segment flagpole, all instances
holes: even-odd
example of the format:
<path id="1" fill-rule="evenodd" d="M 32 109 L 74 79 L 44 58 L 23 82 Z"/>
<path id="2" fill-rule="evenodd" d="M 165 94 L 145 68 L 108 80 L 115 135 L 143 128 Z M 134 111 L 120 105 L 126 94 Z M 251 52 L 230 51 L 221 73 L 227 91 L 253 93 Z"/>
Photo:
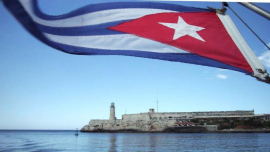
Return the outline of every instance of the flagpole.
<path id="1" fill-rule="evenodd" d="M 270 20 L 270 13 L 267 11 L 259 7 L 254 4 L 246 2 L 238 2 L 238 3 L 247 8 L 260 15 L 269 20 Z"/>

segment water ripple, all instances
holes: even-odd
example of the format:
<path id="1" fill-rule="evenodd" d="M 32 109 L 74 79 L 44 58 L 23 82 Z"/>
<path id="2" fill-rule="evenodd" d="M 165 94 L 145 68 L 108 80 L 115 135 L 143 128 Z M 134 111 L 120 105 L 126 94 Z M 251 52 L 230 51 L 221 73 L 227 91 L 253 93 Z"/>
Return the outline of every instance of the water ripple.
<path id="1" fill-rule="evenodd" d="M 161 133 L 154 134 L 132 133 L 81 133 L 78 137 L 74 135 L 74 131 L 0 131 L 0 152 L 49 152 L 68 151 L 72 152 L 105 151 L 115 152 L 120 151 L 153 151 L 157 152 L 170 151 L 191 151 L 204 152 L 213 151 L 217 152 L 222 151 L 222 152 L 239 151 L 270 151 L 270 134 L 208 134 L 204 133 L 200 134 L 195 133 L 191 134 L 186 134 Z"/>

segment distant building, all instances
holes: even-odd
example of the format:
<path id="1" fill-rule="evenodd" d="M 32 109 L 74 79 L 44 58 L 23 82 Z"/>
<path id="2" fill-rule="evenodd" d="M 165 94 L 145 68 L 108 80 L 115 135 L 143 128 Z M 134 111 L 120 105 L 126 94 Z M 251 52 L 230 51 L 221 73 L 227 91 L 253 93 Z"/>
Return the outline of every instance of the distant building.
<path id="1" fill-rule="evenodd" d="M 255 115 L 255 118 L 258 118 L 262 120 L 262 121 L 266 121 L 270 120 L 270 114 L 261 114 L 259 115 Z"/>
<path id="2" fill-rule="evenodd" d="M 81 131 L 94 131 L 105 130 L 109 131 L 126 130 L 135 130 L 148 132 L 155 131 L 161 131 L 167 128 L 174 127 L 195 126 L 195 123 L 191 122 L 194 119 L 222 119 L 226 118 L 235 119 L 246 119 L 254 117 L 254 110 L 247 110 L 225 111 L 217 111 L 195 112 L 155 112 L 154 108 L 149 109 L 149 112 L 142 113 L 136 114 L 126 114 L 122 115 L 122 119 L 116 119 L 115 114 L 115 107 L 114 103 L 111 103 L 110 110 L 110 115 L 109 120 L 105 120 L 95 119 L 91 120 L 88 125 L 84 126 Z M 262 116 L 256 116 L 264 119 L 269 119 L 269 115 L 264 115 Z M 214 125 L 215 128 L 210 128 L 210 130 L 215 130 L 216 126 Z"/>
<path id="3" fill-rule="evenodd" d="M 201 119 L 220 118 L 247 118 L 254 117 L 254 110 L 249 110 L 251 111 L 246 110 L 246 111 L 241 110 L 233 111 L 217 111 L 197 112 L 160 112 L 156 113 L 155 114 L 154 109 L 149 109 L 151 110 L 147 113 L 131 114 L 126 114 L 122 115 L 122 119 L 125 120 L 133 120 L 131 121 L 138 120 L 164 120 L 164 119 L 180 121 L 181 120 L 189 120 L 198 118 Z"/>

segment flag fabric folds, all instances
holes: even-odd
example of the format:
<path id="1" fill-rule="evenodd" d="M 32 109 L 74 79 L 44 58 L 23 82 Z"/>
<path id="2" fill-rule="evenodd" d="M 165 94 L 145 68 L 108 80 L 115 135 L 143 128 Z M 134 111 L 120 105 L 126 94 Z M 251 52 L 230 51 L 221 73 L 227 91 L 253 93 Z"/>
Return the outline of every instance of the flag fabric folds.
<path id="1" fill-rule="evenodd" d="M 268 77 L 266 70 L 247 44 L 233 23 L 228 15 L 222 15 L 207 9 L 196 8 L 170 4 L 146 2 L 126 2 L 106 3 L 89 5 L 63 15 L 55 16 L 47 15 L 40 11 L 36 0 L 4 0 L 4 5 L 29 32 L 38 39 L 48 45 L 54 48 L 70 54 L 87 55 L 123 55 L 157 59 L 180 62 L 209 66 L 234 70 L 248 74 L 260 79 Z"/>

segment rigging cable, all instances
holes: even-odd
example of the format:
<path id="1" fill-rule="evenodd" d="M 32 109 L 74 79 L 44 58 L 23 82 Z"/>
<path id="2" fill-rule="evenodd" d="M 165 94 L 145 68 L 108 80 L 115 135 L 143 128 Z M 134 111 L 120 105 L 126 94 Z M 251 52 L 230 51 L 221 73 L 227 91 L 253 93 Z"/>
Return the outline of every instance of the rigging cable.
<path id="1" fill-rule="evenodd" d="M 247 29 L 248 27 L 250 31 L 264 44 L 268 49 L 269 51 L 270 49 L 270 47 L 256 34 L 247 24 L 233 9 L 227 4 L 229 3 L 223 2 L 223 4 L 224 6 L 229 8 L 244 24 L 245 26 L 246 24 Z"/>
<path id="2" fill-rule="evenodd" d="M 243 20 L 237 13 L 236 15 L 236 12 L 230 8 L 227 2 L 222 2 L 222 8 L 220 9 L 216 9 L 211 7 L 207 7 L 211 10 L 215 11 L 220 14 L 225 14 L 225 13 L 227 9 L 224 7 L 228 7 L 241 21 L 245 24 L 243 25 L 246 25 L 257 38 L 270 50 L 269 46 L 251 29 Z M 266 70 L 257 69 L 257 70 L 259 73 L 266 74 L 264 78 L 262 78 L 254 77 L 259 81 L 264 82 L 270 84 L 270 77 L 267 73 Z"/>

